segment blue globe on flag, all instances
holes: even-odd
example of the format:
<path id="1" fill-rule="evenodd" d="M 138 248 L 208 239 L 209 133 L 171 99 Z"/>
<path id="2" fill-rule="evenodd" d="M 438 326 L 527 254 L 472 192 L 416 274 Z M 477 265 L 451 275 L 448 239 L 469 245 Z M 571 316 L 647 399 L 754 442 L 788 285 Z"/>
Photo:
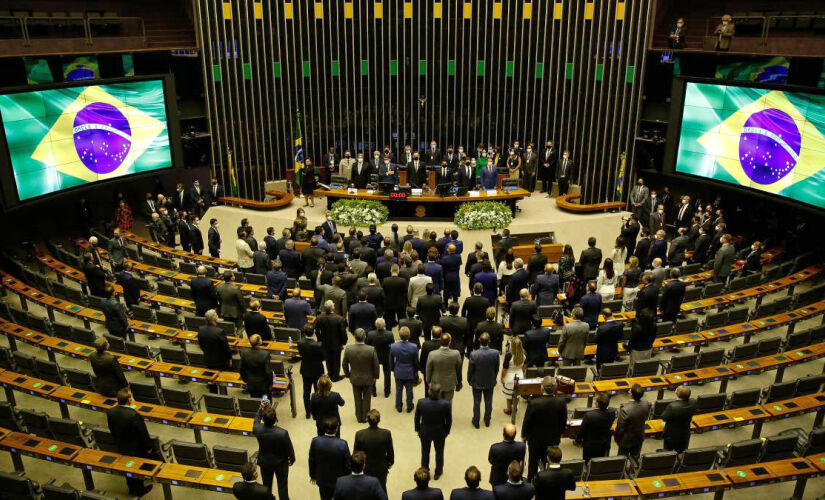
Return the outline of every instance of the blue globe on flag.
<path id="1" fill-rule="evenodd" d="M 797 126 L 790 115 L 778 109 L 770 108 L 752 114 L 745 122 L 739 140 L 739 159 L 743 170 L 750 180 L 763 185 L 775 183 L 790 173 L 794 168 L 799 160 L 802 138 Z"/>
<path id="2" fill-rule="evenodd" d="M 104 174 L 112 172 L 118 168 L 126 158 L 132 146 L 131 128 L 127 119 L 120 110 L 111 104 L 100 102 L 95 102 L 86 106 L 77 113 L 73 125 L 73 135 L 76 152 L 84 166 L 97 174 Z"/>

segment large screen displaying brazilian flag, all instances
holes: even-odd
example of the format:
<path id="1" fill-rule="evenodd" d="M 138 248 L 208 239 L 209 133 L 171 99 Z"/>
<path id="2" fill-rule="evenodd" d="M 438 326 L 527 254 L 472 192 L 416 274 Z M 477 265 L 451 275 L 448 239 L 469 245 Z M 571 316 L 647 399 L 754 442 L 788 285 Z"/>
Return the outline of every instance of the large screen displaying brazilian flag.
<path id="1" fill-rule="evenodd" d="M 693 82 L 686 82 L 675 171 L 716 180 L 773 194 L 825 209 L 825 96 L 818 94 Z"/>
<path id="2" fill-rule="evenodd" d="M 22 201 L 74 187 L 122 176 L 171 167 L 172 163 L 163 79 L 95 85 L 74 86 L 22 92 L 0 95 L 0 114 L 19 200 Z"/>

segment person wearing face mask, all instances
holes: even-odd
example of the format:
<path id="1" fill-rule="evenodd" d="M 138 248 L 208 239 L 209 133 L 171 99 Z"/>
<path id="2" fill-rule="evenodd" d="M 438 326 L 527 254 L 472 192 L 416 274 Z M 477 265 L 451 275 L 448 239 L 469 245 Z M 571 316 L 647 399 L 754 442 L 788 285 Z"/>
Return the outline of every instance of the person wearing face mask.
<path id="1" fill-rule="evenodd" d="M 420 159 L 420 155 L 416 152 L 413 156 L 411 161 L 406 164 L 407 182 L 412 188 L 421 188 L 426 182 L 426 169 Z"/>
<path id="2" fill-rule="evenodd" d="M 637 185 L 631 191 L 629 199 L 631 207 L 631 211 L 636 217 L 636 219 L 646 228 L 649 221 L 650 208 L 650 192 L 644 183 L 644 179 L 640 177 L 637 181 Z"/>
<path id="3" fill-rule="evenodd" d="M 454 148 L 451 144 L 448 148 L 446 154 L 443 159 L 447 162 L 449 168 L 456 169 L 459 165 L 463 157 L 463 147 L 459 147 L 460 154 L 456 153 Z"/>
<path id="4" fill-rule="evenodd" d="M 375 150 L 371 159 L 370 160 L 370 166 L 373 173 L 377 173 L 379 170 L 383 162 L 382 163 L 381 154 L 379 150 Z"/>
<path id="5" fill-rule="evenodd" d="M 214 176 L 211 180 L 211 184 L 208 191 L 208 197 L 209 205 L 213 206 L 217 206 L 219 203 L 219 198 L 223 197 L 224 195 L 223 187 L 218 183 L 218 179 Z"/>
<path id="6" fill-rule="evenodd" d="M 191 245 L 191 251 L 196 254 L 201 255 L 203 251 L 204 246 L 201 232 L 199 228 L 200 219 L 193 215 L 189 215 L 187 223 Z"/>
<path id="7" fill-rule="evenodd" d="M 306 157 L 302 171 L 301 182 L 301 193 L 305 199 L 305 206 L 314 207 L 314 191 L 317 187 L 317 182 L 316 171 L 312 163 L 311 159 L 307 158 Z"/>
<path id="8" fill-rule="evenodd" d="M 352 156 L 350 150 L 345 150 L 343 157 L 340 161 L 338 165 L 338 175 L 342 176 L 347 179 L 348 183 L 351 179 L 352 168 L 356 161 Z"/>
<path id="9" fill-rule="evenodd" d="M 487 164 L 481 169 L 480 182 L 481 180 L 481 187 L 486 190 L 495 189 L 497 184 L 498 170 L 494 161 L 492 161 L 488 158 Z"/>
<path id="10" fill-rule="evenodd" d="M 382 157 L 383 159 L 383 156 L 388 156 L 393 164 L 395 163 L 395 156 L 391 149 L 392 148 L 388 145 L 384 145 L 383 150 Z"/>
<path id="11" fill-rule="evenodd" d="M 328 210 L 325 213 L 325 220 L 321 225 L 323 232 L 324 237 L 327 242 L 335 242 L 335 236 L 339 234 L 338 231 L 337 225 L 332 217 L 332 213 Z"/>
<path id="12" fill-rule="evenodd" d="M 437 143 L 435 140 L 431 140 L 429 148 L 425 151 L 425 161 L 427 165 L 439 165 L 442 160 L 442 155 L 441 150 L 437 147 Z"/>
<path id="13" fill-rule="evenodd" d="M 539 179 L 542 181 L 542 188 L 540 192 L 550 194 L 558 161 L 558 151 L 555 147 L 552 140 L 547 140 L 544 151 L 540 154 L 541 164 L 538 174 Z"/>
<path id="14" fill-rule="evenodd" d="M 328 152 L 324 155 L 323 159 L 323 163 L 327 168 L 328 175 L 332 175 L 335 170 L 340 158 L 336 151 L 334 145 L 328 149 Z"/>
<path id="15" fill-rule="evenodd" d="M 520 145 L 520 141 L 516 140 L 515 140 L 512 145 L 511 149 L 515 151 L 516 155 L 520 157 L 523 155 L 524 151 L 522 147 Z"/>
<path id="16" fill-rule="evenodd" d="M 664 206 L 662 203 L 658 203 L 656 211 L 650 216 L 650 227 L 651 233 L 655 234 L 660 230 L 664 231 L 666 217 L 665 216 Z"/>
<path id="17" fill-rule="evenodd" d="M 728 51 L 732 40 L 735 34 L 735 26 L 732 21 L 732 17 L 728 14 L 722 16 L 721 22 L 717 27 L 715 31 L 717 38 L 715 50 L 719 51 Z"/>
<path id="18" fill-rule="evenodd" d="M 372 170 L 370 164 L 364 160 L 364 156 L 363 153 L 358 153 L 356 161 L 352 168 L 351 177 L 351 182 L 356 189 L 365 189 L 369 181 Z"/>
<path id="19" fill-rule="evenodd" d="M 442 161 L 440 167 L 436 169 L 436 185 L 448 184 L 452 184 L 453 180 L 453 176 L 454 172 L 448 165 L 446 161 Z"/>
<path id="20" fill-rule="evenodd" d="M 760 273 L 762 268 L 761 255 L 763 248 L 763 244 L 759 241 L 754 241 L 751 246 L 745 258 L 745 262 L 742 271 L 742 275 L 746 276 Z"/>
<path id="21" fill-rule="evenodd" d="M 709 255 L 714 255 L 718 251 L 722 244 L 721 241 L 721 237 L 727 232 L 726 223 L 719 223 L 714 226 L 714 232 L 710 242 Z"/>
<path id="22" fill-rule="evenodd" d="M 383 161 L 378 171 L 378 179 L 380 184 L 388 184 L 392 186 L 398 185 L 399 181 L 396 166 L 391 163 L 391 159 L 389 155 L 385 154 L 383 158 Z"/>
<path id="23" fill-rule="evenodd" d="M 721 246 L 715 253 L 713 266 L 714 276 L 714 281 L 725 283 L 730 275 L 732 266 L 735 259 L 735 251 L 731 242 L 732 236 L 726 233 L 721 236 L 718 241 L 720 242 Z"/>
<path id="24" fill-rule="evenodd" d="M 523 173 L 523 186 L 528 192 L 532 192 L 535 190 L 536 180 L 536 176 L 538 165 L 538 156 L 535 150 L 535 146 L 533 143 L 529 143 L 523 157 L 522 169 Z"/>
<path id="25" fill-rule="evenodd" d="M 191 212 L 200 217 L 205 207 L 205 198 L 206 194 L 204 190 L 201 189 L 199 181 L 195 179 L 189 195 L 189 201 L 191 204 Z"/>
<path id="26" fill-rule="evenodd" d="M 292 230 L 292 234 L 295 235 L 295 241 L 307 241 L 308 239 L 307 227 L 308 223 L 307 219 L 305 215 L 305 211 L 300 207 L 296 212 L 296 217 L 293 222 Z"/>
<path id="27" fill-rule="evenodd" d="M 671 49 L 684 49 L 685 47 L 686 30 L 684 22 L 684 19 L 680 17 L 677 19 L 675 27 L 671 30 L 669 40 L 669 45 Z"/>
<path id="28" fill-rule="evenodd" d="M 475 171 L 476 169 L 476 162 L 475 158 L 470 160 L 465 160 L 462 164 L 458 171 L 457 176 L 458 185 L 468 189 L 473 189 L 476 183 Z"/>
<path id="29" fill-rule="evenodd" d="M 508 179 L 519 179 L 522 164 L 522 160 L 521 156 L 517 153 L 517 149 L 514 148 L 510 150 L 506 163 L 508 174 Z"/>
<path id="30" fill-rule="evenodd" d="M 410 145 L 405 145 L 403 151 L 399 155 L 400 160 L 399 164 L 406 165 L 412 162 L 414 154 Z"/>
<path id="31" fill-rule="evenodd" d="M 558 167 L 558 175 L 557 175 L 559 187 L 559 195 L 566 195 L 568 192 L 570 180 L 573 175 L 575 164 L 570 157 L 569 149 L 564 151 Z"/>
<path id="32" fill-rule="evenodd" d="M 220 250 L 222 241 L 220 235 L 218 228 L 218 220 L 213 217 L 210 221 L 210 227 L 208 233 L 208 244 L 210 256 L 216 258 L 220 258 Z"/>

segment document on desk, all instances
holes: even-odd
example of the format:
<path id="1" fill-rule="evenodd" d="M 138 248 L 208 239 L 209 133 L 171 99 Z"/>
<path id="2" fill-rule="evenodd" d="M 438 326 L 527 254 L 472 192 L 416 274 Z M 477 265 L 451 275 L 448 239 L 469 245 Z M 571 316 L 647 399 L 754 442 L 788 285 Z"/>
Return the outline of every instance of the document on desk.
<path id="1" fill-rule="evenodd" d="M 481 193 L 480 191 L 468 191 L 467 193 L 469 197 L 480 197 Z"/>

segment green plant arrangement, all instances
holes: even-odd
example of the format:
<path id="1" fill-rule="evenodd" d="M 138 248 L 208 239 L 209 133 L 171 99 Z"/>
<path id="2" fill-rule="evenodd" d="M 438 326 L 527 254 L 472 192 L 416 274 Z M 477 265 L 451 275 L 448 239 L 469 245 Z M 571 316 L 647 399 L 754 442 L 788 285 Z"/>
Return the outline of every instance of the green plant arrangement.
<path id="1" fill-rule="evenodd" d="M 466 230 L 491 229 L 498 229 L 508 227 L 512 221 L 511 209 L 505 204 L 500 202 L 483 201 L 465 203 L 460 206 L 455 215 L 454 222 L 459 228 Z"/>
<path id="2" fill-rule="evenodd" d="M 336 224 L 343 226 L 359 226 L 364 227 L 374 224 L 379 225 L 385 222 L 389 216 L 389 211 L 387 207 L 380 202 L 371 200 L 356 200 L 342 199 L 333 204 L 331 210 L 332 217 Z"/>

